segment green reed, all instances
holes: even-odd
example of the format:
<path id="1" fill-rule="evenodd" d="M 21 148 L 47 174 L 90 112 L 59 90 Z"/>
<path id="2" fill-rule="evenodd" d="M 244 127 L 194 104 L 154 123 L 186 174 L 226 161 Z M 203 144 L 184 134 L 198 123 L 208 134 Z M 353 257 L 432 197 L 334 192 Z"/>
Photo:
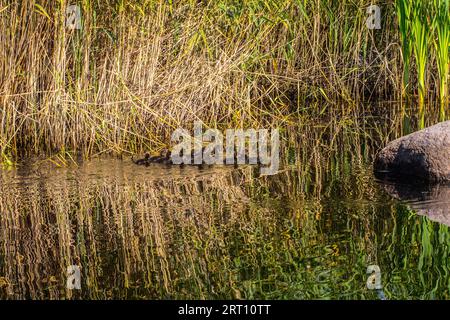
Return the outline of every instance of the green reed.
<path id="1" fill-rule="evenodd" d="M 395 2 L 396 8 L 398 21 L 400 34 L 401 45 L 403 66 L 403 94 L 406 93 L 409 85 L 410 71 L 410 65 L 412 52 L 412 48 L 413 42 L 411 38 L 411 12 L 412 6 L 410 0 L 398 0 Z"/>
<path id="2" fill-rule="evenodd" d="M 436 57 L 439 76 L 439 92 L 440 114 L 440 120 L 445 121 L 445 110 L 448 105 L 447 99 L 449 71 L 450 65 L 449 53 L 450 43 L 450 13 L 449 0 L 435 0 L 434 5 L 435 3 L 436 12 L 434 22 L 434 28 L 436 33 L 435 40 Z"/>
<path id="3" fill-rule="evenodd" d="M 428 20 L 427 10 L 430 9 L 426 2 L 416 1 L 412 3 L 412 13 L 411 17 L 412 23 L 411 27 L 413 38 L 413 46 L 417 70 L 418 91 L 419 123 L 419 127 L 424 128 L 424 119 L 425 113 L 424 108 L 426 92 L 426 72 L 429 55 L 430 41 L 431 37 L 430 32 L 430 26 Z"/>
<path id="4" fill-rule="evenodd" d="M 446 97 L 448 88 L 449 65 L 450 21 L 449 4 L 449 0 L 417 1 L 396 0 L 395 4 L 396 8 L 403 61 L 403 93 L 407 93 L 407 88 L 413 85 L 410 81 L 411 65 L 411 59 L 414 54 L 417 77 L 419 126 L 424 127 L 425 107 L 425 100 L 429 87 L 434 87 L 439 88 L 439 93 L 431 93 L 430 98 L 436 97 L 439 102 L 439 117 L 440 121 L 445 120 L 445 110 L 447 107 Z M 437 68 L 428 61 L 436 60 Z M 437 73 L 437 77 L 432 76 Z M 436 80 L 436 84 L 431 82 Z"/>

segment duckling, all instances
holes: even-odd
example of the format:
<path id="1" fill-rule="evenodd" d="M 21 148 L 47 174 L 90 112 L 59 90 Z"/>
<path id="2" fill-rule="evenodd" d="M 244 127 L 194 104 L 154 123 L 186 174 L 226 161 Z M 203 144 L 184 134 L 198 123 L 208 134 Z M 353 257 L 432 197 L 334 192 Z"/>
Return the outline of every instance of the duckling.
<path id="1" fill-rule="evenodd" d="M 150 156 L 150 154 L 146 152 L 144 158 L 136 160 L 132 159 L 133 162 L 138 165 L 143 165 L 147 166 L 153 163 L 158 163 L 171 164 L 170 153 L 167 149 L 163 149 L 158 156 Z"/>
<path id="2" fill-rule="evenodd" d="M 170 159 L 170 154 L 169 150 L 165 149 L 162 149 L 158 156 L 153 156 L 151 157 L 147 154 L 146 154 L 144 159 L 141 160 L 145 160 L 146 164 L 155 163 L 168 163 L 168 162 Z"/>
<path id="3" fill-rule="evenodd" d="M 146 165 L 146 167 L 149 163 L 150 155 L 149 153 L 145 153 L 144 158 L 136 160 L 136 162 L 133 158 L 133 155 L 131 159 L 135 164 L 140 165 Z"/>
<path id="4" fill-rule="evenodd" d="M 162 149 L 159 156 L 157 156 L 150 158 L 150 162 L 157 163 L 168 164 L 172 164 L 171 155 L 170 151 L 166 148 Z"/>
<path id="5" fill-rule="evenodd" d="M 153 163 L 156 163 L 169 165 L 173 164 L 171 157 L 171 152 L 166 148 L 161 150 L 160 154 L 156 156 L 152 156 L 151 157 L 149 153 L 145 153 L 144 159 L 135 160 L 132 159 L 133 162 L 138 165 L 143 165 L 147 166 Z M 195 151 L 192 149 L 190 153 L 190 156 L 192 160 L 192 165 L 197 166 L 200 168 L 208 168 L 212 166 L 207 164 L 203 162 L 200 164 L 194 164 Z M 251 158 L 245 153 L 245 163 L 250 163 L 260 165 L 260 158 Z M 236 149 L 233 156 L 233 163 L 235 167 L 238 167 L 237 161 L 238 155 Z M 205 150 L 205 147 L 202 147 L 202 154 Z M 225 158 L 224 160 L 224 164 L 227 164 Z M 180 165 L 184 168 L 184 163 Z"/>

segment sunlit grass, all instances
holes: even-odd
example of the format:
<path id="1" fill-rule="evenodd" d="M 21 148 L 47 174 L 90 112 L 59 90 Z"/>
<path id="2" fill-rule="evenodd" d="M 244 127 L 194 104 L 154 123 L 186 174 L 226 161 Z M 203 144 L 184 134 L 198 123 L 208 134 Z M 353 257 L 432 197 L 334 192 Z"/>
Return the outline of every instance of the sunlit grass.
<path id="1" fill-rule="evenodd" d="M 383 29 L 370 31 L 365 24 L 367 1 L 295 1 L 256 0 L 241 2 L 226 0 L 205 2 L 191 1 L 78 1 L 82 14 L 82 29 L 70 30 L 65 25 L 66 2 L 42 1 L 0 1 L 0 70 L 1 74 L 0 91 L 1 116 L 0 152 L 13 161 L 19 156 L 43 153 L 51 155 L 63 152 L 80 153 L 86 158 L 98 153 L 129 154 L 145 150 L 156 151 L 168 145 L 171 131 L 178 126 L 188 127 L 198 118 L 211 127 L 262 126 L 281 127 L 295 116 L 310 119 L 342 115 L 359 110 L 361 99 L 397 99 L 401 90 L 411 92 L 418 86 L 420 93 L 419 104 L 423 106 L 425 83 L 433 84 L 436 65 L 432 63 L 434 51 L 422 51 L 431 46 L 428 36 L 426 45 L 420 38 L 424 36 L 423 22 L 430 18 L 428 13 L 412 14 L 410 2 L 397 1 L 395 6 L 382 6 Z M 442 31 L 437 45 L 444 56 L 445 35 Z M 419 74 L 419 84 L 409 81 L 416 67 Z M 412 59 L 412 36 L 419 39 L 413 49 L 417 60 Z M 398 48 L 399 39 L 403 54 L 401 60 Z M 396 27 L 395 20 L 399 22 L 400 34 Z"/>
<path id="2" fill-rule="evenodd" d="M 427 65 L 429 58 L 429 53 L 431 36 L 429 30 L 430 30 L 429 19 L 426 12 L 430 9 L 426 2 L 418 1 L 414 1 L 412 7 L 412 16 L 411 14 L 412 23 L 411 27 L 413 38 L 413 46 L 417 68 L 418 88 L 419 125 L 422 129 L 424 126 L 425 108 L 426 84 L 426 75 Z"/>
<path id="3" fill-rule="evenodd" d="M 403 93 L 407 92 L 409 85 L 412 48 L 413 41 L 411 35 L 411 1 L 405 0 L 396 0 L 396 6 L 400 37 L 401 41 L 401 45 L 403 65 Z"/>
<path id="4" fill-rule="evenodd" d="M 434 26 L 436 37 L 435 45 L 437 62 L 439 75 L 439 92 L 440 114 L 440 120 L 445 121 L 445 114 L 448 107 L 447 95 L 448 91 L 448 82 L 450 63 L 449 55 L 450 45 L 450 11 L 449 0 L 435 0 L 436 15 L 434 21 Z"/>
<path id="5" fill-rule="evenodd" d="M 439 117 L 440 121 L 445 121 L 445 112 L 448 107 L 448 103 L 446 99 L 448 88 L 449 56 L 450 34 L 450 23 L 449 0 L 421 1 L 414 1 L 396 0 L 396 5 L 403 60 L 403 85 L 404 89 L 416 86 L 410 82 L 411 60 L 412 52 L 416 61 L 414 66 L 417 76 L 418 102 L 419 109 L 418 112 L 419 124 L 423 128 L 425 115 L 425 98 L 428 97 L 432 99 L 434 95 L 439 103 Z M 430 95 L 428 91 L 434 84 L 437 89 L 435 93 Z M 436 60 L 437 68 L 428 62 Z"/>
<path id="6" fill-rule="evenodd" d="M 204 2 L 130 1 L 78 1 L 83 17 L 81 30 L 71 30 L 65 27 L 65 6 L 69 3 L 46 0 L 15 2 L 0 0 L 0 51 L 0 68 L 3 80 L 0 84 L 0 102 L 2 106 L 0 151 L 13 157 L 24 154 L 45 153 L 50 155 L 63 151 L 80 152 L 85 158 L 97 153 L 127 154 L 145 150 L 156 151 L 167 145 L 173 129 L 181 126 L 188 127 L 199 118 L 212 127 L 282 125 L 293 114 L 307 117 L 326 116 L 323 111 L 350 113 L 351 108 L 324 109 L 320 102 L 342 101 L 352 106 L 363 88 L 381 93 L 387 91 L 363 80 L 375 73 L 388 74 L 386 64 L 371 64 L 367 61 L 380 58 L 375 47 L 387 47 L 394 34 L 391 30 L 380 31 L 383 35 L 373 41 L 365 24 L 364 2 L 319 2 L 255 0 L 242 3 L 227 0 Z M 396 80 L 388 78 L 393 87 Z"/>

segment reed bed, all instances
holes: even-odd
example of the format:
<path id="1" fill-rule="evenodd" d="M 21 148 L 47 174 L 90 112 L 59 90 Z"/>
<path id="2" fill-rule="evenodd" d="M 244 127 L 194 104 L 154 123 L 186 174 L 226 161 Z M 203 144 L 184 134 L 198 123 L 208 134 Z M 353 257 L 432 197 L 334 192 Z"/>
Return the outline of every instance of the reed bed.
<path id="1" fill-rule="evenodd" d="M 253 0 L 240 3 L 231 0 L 209 1 L 99 1 L 87 0 L 71 2 L 80 6 L 82 15 L 81 29 L 70 30 L 66 26 L 66 1 L 35 0 L 15 2 L 0 0 L 0 99 L 1 113 L 0 152 L 3 164 L 9 164 L 20 155 L 41 154 L 65 156 L 79 152 L 84 158 L 100 153 L 127 154 L 147 150 L 154 151 L 167 145 L 173 129 L 180 126 L 189 128 L 194 120 L 201 119 L 209 127 L 282 127 L 294 118 L 305 120 L 341 115 L 360 109 L 358 101 L 400 98 L 402 87 L 409 89 L 419 88 L 419 105 L 423 104 L 426 83 L 437 88 L 436 65 L 425 62 L 437 60 L 435 50 L 422 51 L 429 43 L 415 49 L 416 63 L 410 63 L 413 34 L 420 38 L 420 30 L 413 31 L 413 19 L 430 19 L 409 12 L 413 6 L 402 0 L 387 4 L 381 3 L 383 27 L 379 31 L 366 28 L 366 9 L 368 1 L 324 1 Z M 441 35 L 426 38 L 438 39 L 441 95 L 445 96 L 445 34 L 445 6 L 441 6 L 435 24 L 441 26 L 428 29 Z M 409 69 L 416 68 L 420 74 L 418 83 L 410 82 Z M 437 97 L 437 90 L 427 90 L 429 101 Z M 424 73 L 424 65 L 431 70 Z M 401 32 L 396 30 L 398 20 Z"/>
<path id="2" fill-rule="evenodd" d="M 428 96 L 429 100 L 434 99 L 427 94 L 431 84 L 437 90 L 432 91 L 440 93 L 434 96 L 439 103 L 439 109 L 440 121 L 444 121 L 449 105 L 447 94 L 450 63 L 449 57 L 450 39 L 450 9 L 448 0 L 416 1 L 396 0 L 396 4 L 401 42 L 403 60 L 404 78 L 404 87 L 408 88 L 409 83 L 410 65 L 412 54 L 414 54 L 417 77 L 418 99 L 418 114 L 420 127 L 424 127 L 425 107 L 425 100 Z M 430 65 L 431 61 L 436 61 L 436 67 Z M 436 76 L 431 77 L 426 75 L 427 72 Z"/>
<path id="3" fill-rule="evenodd" d="M 2 115 L 0 150 L 4 160 L 19 155 L 36 153 L 63 154 L 77 151 L 86 157 L 101 152 L 120 154 L 161 148 L 168 143 L 172 130 L 179 126 L 188 127 L 199 118 L 212 127 L 281 127 L 291 116 L 318 117 L 325 108 L 314 102 L 329 101 L 336 112 L 344 108 L 334 106 L 336 100 L 347 101 L 349 111 L 354 107 L 353 97 L 364 94 L 376 96 L 385 94 L 397 83 L 388 66 L 397 52 L 380 53 L 395 40 L 395 32 L 381 30 L 376 36 L 365 27 L 364 1 L 354 2 L 251 1 L 240 4 L 233 1 L 200 1 L 177 2 L 155 1 L 79 1 L 83 16 L 81 30 L 65 29 L 65 8 L 68 2 L 40 1 L 11 2 L 2 0 L 0 4 L 0 50 L 0 100 Z M 375 75 L 369 82 L 364 80 L 368 74 Z"/>
<path id="4" fill-rule="evenodd" d="M 411 36 L 411 6 L 412 2 L 408 1 L 397 0 L 395 2 L 397 13 L 399 30 L 399 34 L 401 42 L 402 57 L 403 65 L 403 93 L 406 95 L 409 85 L 411 62 L 412 49 L 413 41 Z"/>
<path id="5" fill-rule="evenodd" d="M 441 121 L 445 120 L 446 109 L 448 109 L 448 104 L 447 100 L 448 92 L 448 83 L 450 64 L 449 54 L 450 42 L 450 11 L 449 0 L 436 1 L 435 2 L 436 13 L 433 27 L 435 28 L 436 36 L 435 46 L 436 50 L 436 57 L 439 75 L 439 91 L 440 117 Z"/>

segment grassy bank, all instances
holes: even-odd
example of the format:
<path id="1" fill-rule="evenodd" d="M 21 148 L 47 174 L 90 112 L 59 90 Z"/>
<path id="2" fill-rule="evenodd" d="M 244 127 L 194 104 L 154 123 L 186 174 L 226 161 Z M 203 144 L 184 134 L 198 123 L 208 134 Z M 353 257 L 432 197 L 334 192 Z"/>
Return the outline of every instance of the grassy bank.
<path id="1" fill-rule="evenodd" d="M 82 13 L 82 25 L 80 30 L 70 30 L 65 26 L 67 1 L 0 1 L 0 99 L 1 113 L 0 152 L 4 162 L 23 154 L 44 153 L 48 154 L 80 152 L 86 157 L 101 152 L 120 154 L 158 149 L 167 144 L 174 127 L 187 127 L 199 118 L 212 127 L 280 127 L 294 118 L 304 120 L 352 112 L 359 109 L 357 100 L 399 99 L 403 90 L 413 96 L 418 88 L 423 102 L 437 99 L 444 93 L 448 76 L 448 50 L 445 45 L 449 29 L 435 27 L 445 25 L 445 6 L 439 20 L 430 21 L 425 61 L 404 55 L 420 52 L 404 47 L 416 33 L 411 26 L 413 14 L 403 20 L 398 10 L 400 1 L 377 3 L 382 8 L 382 29 L 370 31 L 366 26 L 368 1 L 289 0 L 211 1 L 77 1 Z M 436 9 L 441 2 L 430 1 L 429 5 Z M 447 100 L 441 96 L 444 107 Z"/>

